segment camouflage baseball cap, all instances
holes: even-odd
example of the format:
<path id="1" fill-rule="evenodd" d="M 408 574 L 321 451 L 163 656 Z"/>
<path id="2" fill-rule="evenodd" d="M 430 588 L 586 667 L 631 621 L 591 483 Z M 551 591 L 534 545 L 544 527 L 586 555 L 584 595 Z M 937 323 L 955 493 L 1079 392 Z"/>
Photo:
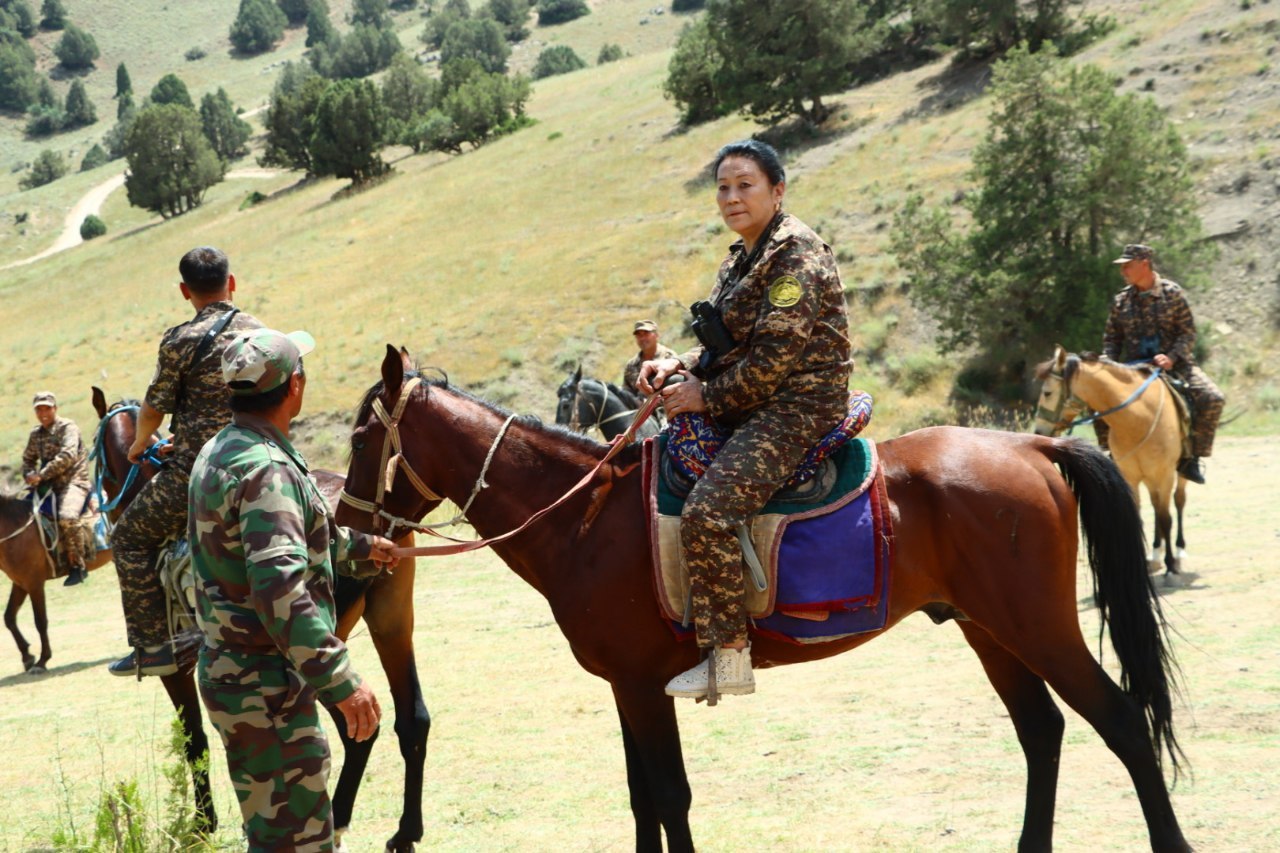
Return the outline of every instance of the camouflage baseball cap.
<path id="1" fill-rule="evenodd" d="M 658 332 L 658 325 L 653 320 L 642 320 L 637 322 L 634 327 L 633 334 L 636 332 L 645 331 Z"/>
<path id="2" fill-rule="evenodd" d="M 33 399 L 33 408 L 46 405 L 56 407 L 57 403 L 56 397 L 52 391 L 41 391 L 36 393 Z"/>
<path id="3" fill-rule="evenodd" d="M 1129 244 L 1124 247 L 1121 257 L 1112 262 L 1116 264 L 1121 264 L 1136 260 L 1152 260 L 1154 256 L 1154 252 L 1151 247 L 1141 244 Z"/>
<path id="4" fill-rule="evenodd" d="M 294 372 L 303 356 L 315 349 L 315 339 L 306 331 L 297 331 L 286 334 L 272 329 L 260 328 L 243 333 L 230 342 L 222 353 L 221 365 L 224 380 L 234 396 L 249 396 L 269 392 L 283 385 Z"/>

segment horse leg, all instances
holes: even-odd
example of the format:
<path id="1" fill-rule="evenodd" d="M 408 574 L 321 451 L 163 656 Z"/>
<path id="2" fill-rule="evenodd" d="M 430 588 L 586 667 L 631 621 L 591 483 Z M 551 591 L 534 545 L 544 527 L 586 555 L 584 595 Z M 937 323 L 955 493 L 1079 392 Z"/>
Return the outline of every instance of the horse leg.
<path id="1" fill-rule="evenodd" d="M 1172 517 L 1169 504 L 1169 491 L 1166 487 L 1151 491 L 1152 502 L 1155 514 L 1157 533 L 1157 542 L 1154 546 L 1157 555 L 1161 542 L 1164 548 L 1164 567 L 1167 575 L 1176 575 L 1180 569 L 1176 557 L 1175 547 L 1172 532 Z"/>
<path id="2" fill-rule="evenodd" d="M 1174 500 L 1177 517 L 1177 537 L 1176 544 L 1179 563 L 1185 555 L 1185 542 L 1183 530 L 1183 514 L 1186 501 L 1186 479 L 1178 477 L 1174 493 Z"/>
<path id="3" fill-rule="evenodd" d="M 986 631 L 970 622 L 958 622 L 966 639 L 977 654 L 990 681 L 1008 711 L 1024 753 L 1027 766 L 1027 782 L 1024 818 L 1018 849 L 1020 853 L 1051 849 L 1060 755 L 1064 726 L 1063 716 L 1053 700 L 1043 680 L 1017 658 L 997 643 Z"/>
<path id="4" fill-rule="evenodd" d="M 621 721 L 633 815 L 636 826 L 636 850 L 661 852 L 662 848 L 659 826 L 665 831 L 668 852 L 677 853 L 694 850 L 688 818 L 691 801 L 691 793 L 684 764 L 673 698 L 662 693 L 660 684 L 614 684 L 613 690 Z"/>
<path id="5" fill-rule="evenodd" d="M 402 814 L 396 833 L 387 841 L 386 849 L 397 853 L 414 850 L 414 843 L 421 840 L 423 832 L 422 801 L 426 752 L 431 722 L 419 682 L 412 642 L 412 612 L 397 629 L 389 631 L 370 626 L 370 633 L 388 681 L 393 700 L 395 717 L 394 727 L 405 768 Z M 370 604 L 367 621 L 381 612 L 381 597 L 377 597 Z M 400 615 L 406 609 L 400 604 Z"/>
<path id="6" fill-rule="evenodd" d="M 1080 633 L 1074 606 L 1056 613 L 1047 608 L 1035 608 L 1032 600 L 1023 603 L 1026 619 L 1001 619 L 999 631 L 987 620 L 983 620 L 996 641 L 1014 653 L 1097 731 L 1108 747 L 1123 763 L 1133 782 L 1147 825 L 1152 849 L 1160 851 L 1186 851 L 1190 849 L 1178 825 L 1144 715 L 1135 702 L 1119 688 L 1091 655 Z M 1014 627 L 1021 622 L 1029 633 Z"/>
<path id="7" fill-rule="evenodd" d="M 44 672 L 52 653 L 48 632 L 48 621 L 44 585 L 41 581 L 29 593 L 31 600 L 34 620 L 41 646 L 41 655 L 29 672 Z"/>
<path id="8" fill-rule="evenodd" d="M 218 823 L 216 811 L 212 798 L 209 776 L 209 744 L 204 729 L 200 702 L 193 673 L 188 671 L 160 677 L 179 719 L 183 730 L 185 758 L 191 769 L 194 796 L 195 828 L 199 834 L 209 836 L 216 831 Z"/>
<path id="9" fill-rule="evenodd" d="M 11 586 L 11 590 L 4 614 L 4 623 L 13 636 L 22 660 L 24 671 L 29 671 L 35 664 L 36 660 L 30 652 L 30 646 L 21 632 L 17 623 L 17 615 L 27 597 L 27 591 L 15 583 Z"/>

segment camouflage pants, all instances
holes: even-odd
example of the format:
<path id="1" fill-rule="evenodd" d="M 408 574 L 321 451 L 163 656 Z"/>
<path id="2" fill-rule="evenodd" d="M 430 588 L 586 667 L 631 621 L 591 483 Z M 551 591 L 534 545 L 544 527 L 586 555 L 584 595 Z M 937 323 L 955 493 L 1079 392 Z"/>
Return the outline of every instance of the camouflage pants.
<path id="1" fill-rule="evenodd" d="M 681 514 L 681 548 L 691 581 L 692 613 L 699 646 L 705 648 L 746 639 L 748 615 L 745 608 L 742 553 L 736 534 L 737 526 L 755 515 L 793 472 L 806 453 L 839 420 L 840 414 L 818 416 L 808 413 L 766 408 L 753 414 L 748 421 L 734 431 L 691 491 Z"/>
<path id="2" fill-rule="evenodd" d="M 252 656 L 253 664 L 234 663 L 230 656 L 206 649 L 201 650 L 198 672 L 199 689 L 210 719 L 224 742 L 230 779 L 237 796 L 249 851 L 332 851 L 333 827 L 327 786 L 331 754 L 320 721 L 315 691 L 279 656 Z"/>
<path id="3" fill-rule="evenodd" d="M 1211 457 L 1216 430 L 1225 404 L 1225 396 L 1211 379 L 1198 367 L 1193 367 L 1178 376 L 1186 382 L 1186 394 L 1192 410 L 1191 454 L 1197 457 Z M 1109 442 L 1109 425 L 1098 419 L 1093 425 L 1101 448 L 1107 449 Z"/>
<path id="4" fill-rule="evenodd" d="M 66 558 L 68 567 L 82 567 L 84 563 L 84 556 L 81 552 L 80 520 L 88 497 L 88 485 L 81 483 L 70 483 L 56 490 L 59 533 L 59 546 Z"/>
<path id="5" fill-rule="evenodd" d="M 155 565 L 160 546 L 168 537 L 185 535 L 187 523 L 188 491 L 188 472 L 169 464 L 144 486 L 122 515 L 112 533 L 112 545 L 116 569 L 118 573 L 129 646 L 157 646 L 169 640 L 164 592 Z"/>

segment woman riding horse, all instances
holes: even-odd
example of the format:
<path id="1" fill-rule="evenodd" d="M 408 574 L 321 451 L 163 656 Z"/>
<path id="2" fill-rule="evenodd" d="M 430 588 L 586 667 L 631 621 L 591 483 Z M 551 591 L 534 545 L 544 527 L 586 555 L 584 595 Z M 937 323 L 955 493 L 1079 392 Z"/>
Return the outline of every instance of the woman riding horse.
<path id="1" fill-rule="evenodd" d="M 694 327 L 702 345 L 681 357 L 648 362 L 640 369 L 639 388 L 647 395 L 677 371 L 687 381 L 662 389 L 667 415 L 706 412 L 733 432 L 688 496 L 681 517 L 681 549 L 692 582 L 692 612 L 699 648 L 710 650 L 707 658 L 666 685 L 669 696 L 705 698 L 712 677 L 721 693 L 746 695 L 755 691 L 747 639 L 747 612 L 737 527 L 756 513 L 791 475 L 808 450 L 845 417 L 852 360 L 843 289 L 832 250 L 806 225 L 781 209 L 787 183 L 776 152 L 764 142 L 749 140 L 724 146 L 713 163 L 719 209 L 727 226 L 741 237 L 722 264 L 709 301 L 694 304 Z"/>

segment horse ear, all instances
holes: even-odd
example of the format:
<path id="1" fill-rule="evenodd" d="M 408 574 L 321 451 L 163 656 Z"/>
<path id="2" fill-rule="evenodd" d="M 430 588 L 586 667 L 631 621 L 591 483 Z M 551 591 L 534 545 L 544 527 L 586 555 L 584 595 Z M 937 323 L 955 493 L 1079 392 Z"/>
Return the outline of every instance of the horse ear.
<path id="1" fill-rule="evenodd" d="M 408 350 L 402 346 L 399 351 L 400 357 L 404 373 L 414 370 L 414 366 Z"/>
<path id="2" fill-rule="evenodd" d="M 1055 344 L 1054 357 L 1054 362 L 1059 371 L 1061 371 L 1065 364 L 1068 353 L 1064 347 L 1060 344 Z"/>
<path id="3" fill-rule="evenodd" d="M 582 366 L 580 361 L 575 372 L 572 378 L 573 383 L 576 384 L 580 382 L 582 378 Z"/>
<path id="4" fill-rule="evenodd" d="M 403 381 L 403 377 L 405 368 L 401 353 L 389 343 L 386 348 L 386 354 L 381 369 L 384 386 L 388 402 L 397 400 Z"/>
<path id="5" fill-rule="evenodd" d="M 92 403 L 100 419 L 104 417 L 107 413 L 107 406 L 104 393 L 101 389 L 96 386 L 92 386 Z"/>

